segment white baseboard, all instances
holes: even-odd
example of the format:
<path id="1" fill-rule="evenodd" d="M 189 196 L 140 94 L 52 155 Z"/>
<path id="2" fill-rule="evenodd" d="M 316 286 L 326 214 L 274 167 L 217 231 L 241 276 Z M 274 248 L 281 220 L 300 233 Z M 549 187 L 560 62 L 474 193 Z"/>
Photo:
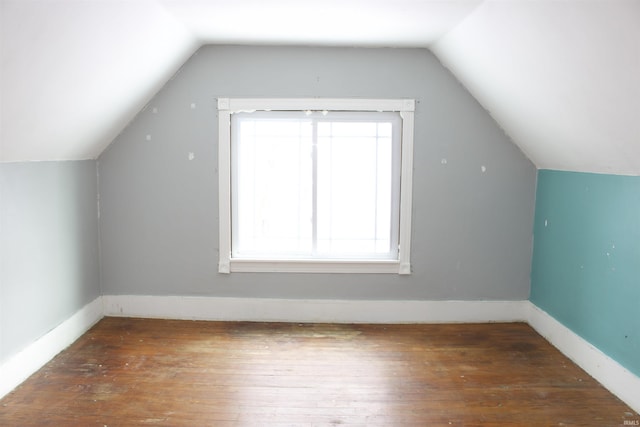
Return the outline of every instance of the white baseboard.
<path id="1" fill-rule="evenodd" d="M 625 368 L 591 344 L 562 324 L 550 315 L 532 303 L 528 302 L 528 323 L 541 335 L 606 388 L 640 414 L 640 378 Z"/>
<path id="2" fill-rule="evenodd" d="M 47 363 L 56 355 L 74 342 L 92 326 L 103 317 L 102 297 L 98 298 L 86 305 L 61 324 L 0 365 L 0 399 L 7 394 Z"/>
<path id="3" fill-rule="evenodd" d="M 524 315 L 528 301 L 416 301 L 308 300 L 285 299 L 164 296 L 118 296 L 103 296 L 105 316 L 143 317 L 200 320 L 269 321 L 296 322 L 353 323 L 451 323 L 522 322 L 527 321 Z"/>

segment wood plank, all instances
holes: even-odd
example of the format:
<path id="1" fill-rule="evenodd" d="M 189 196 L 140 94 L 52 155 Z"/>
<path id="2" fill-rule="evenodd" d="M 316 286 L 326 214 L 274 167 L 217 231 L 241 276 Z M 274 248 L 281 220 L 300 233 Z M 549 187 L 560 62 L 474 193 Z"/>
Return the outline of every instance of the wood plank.
<path id="1" fill-rule="evenodd" d="M 526 324 L 381 325 L 307 324 L 183 321 L 120 318 L 106 318 L 0 402 L 0 425 L 14 426 L 47 425 L 118 425 L 315 426 L 338 425 L 384 426 L 465 425 L 575 425 L 586 426 L 631 425 L 640 420 L 640 416 L 573 364 Z"/>

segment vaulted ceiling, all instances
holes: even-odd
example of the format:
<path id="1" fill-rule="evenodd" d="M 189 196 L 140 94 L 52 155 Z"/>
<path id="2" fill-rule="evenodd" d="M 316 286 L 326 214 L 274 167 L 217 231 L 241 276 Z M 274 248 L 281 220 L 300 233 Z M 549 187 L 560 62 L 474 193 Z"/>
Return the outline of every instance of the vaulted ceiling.
<path id="1" fill-rule="evenodd" d="M 0 161 L 62 160 L 95 158 L 202 44 L 281 44 L 302 45 L 424 47 L 430 49 L 492 115 L 513 140 L 539 168 L 634 175 L 640 175 L 640 0 L 150 0 L 1 0 L 1 71 Z"/>

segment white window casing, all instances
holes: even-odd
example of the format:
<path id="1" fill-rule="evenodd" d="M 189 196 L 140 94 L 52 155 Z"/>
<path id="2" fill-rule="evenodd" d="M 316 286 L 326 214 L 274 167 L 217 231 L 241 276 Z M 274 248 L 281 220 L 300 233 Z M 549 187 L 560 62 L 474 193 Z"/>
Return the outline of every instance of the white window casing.
<path id="1" fill-rule="evenodd" d="M 411 274 L 410 264 L 413 154 L 414 100 L 404 99 L 325 99 L 321 98 L 299 99 L 259 99 L 219 98 L 218 102 L 219 212 L 219 273 L 244 272 L 354 273 L 382 273 Z M 398 112 L 401 119 L 400 153 L 399 200 L 397 222 L 397 251 L 391 251 L 392 259 L 372 257 L 335 258 L 277 257 L 260 256 L 254 257 L 238 250 L 238 237 L 239 233 L 232 214 L 234 196 L 232 186 L 237 179 L 232 161 L 235 149 L 232 140 L 232 118 L 234 114 L 243 113 L 251 113 L 258 111 L 303 112 L 336 112 L 336 117 L 341 112 Z"/>

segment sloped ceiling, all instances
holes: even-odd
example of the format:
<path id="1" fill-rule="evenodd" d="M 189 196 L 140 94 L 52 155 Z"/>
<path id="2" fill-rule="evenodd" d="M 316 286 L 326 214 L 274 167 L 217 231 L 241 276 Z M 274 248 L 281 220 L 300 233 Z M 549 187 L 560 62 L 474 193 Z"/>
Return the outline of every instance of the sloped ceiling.
<path id="1" fill-rule="evenodd" d="M 496 119 L 509 135 L 539 168 L 640 175 L 640 0 L 567 1 L 485 1 L 467 18 L 432 46 L 432 50 Z"/>
<path id="2" fill-rule="evenodd" d="M 189 31 L 157 2 L 150 0 L 121 1 L 43 0 L 2 0 L 2 52 L 1 161 L 57 160 L 95 158 L 196 49 L 199 44 Z"/>
<path id="3" fill-rule="evenodd" d="M 470 91 L 539 168 L 640 175 L 640 0 L 345 0 L 208 0 L 1 0 L 1 70 L 0 161 L 62 160 L 96 158 L 197 48 L 205 43 L 423 47 L 430 48 Z"/>

